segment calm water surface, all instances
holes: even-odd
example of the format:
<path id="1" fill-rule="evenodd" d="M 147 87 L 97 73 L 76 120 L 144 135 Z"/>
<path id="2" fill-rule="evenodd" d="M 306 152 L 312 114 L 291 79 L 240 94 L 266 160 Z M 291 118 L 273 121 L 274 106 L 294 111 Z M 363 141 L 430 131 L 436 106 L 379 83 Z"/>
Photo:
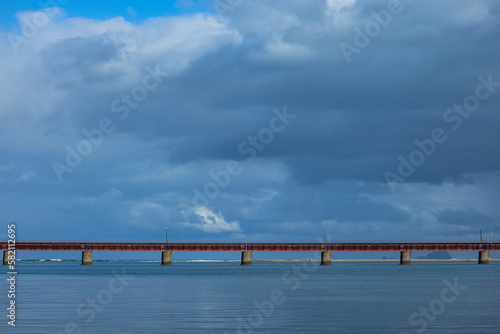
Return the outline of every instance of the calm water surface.
<path id="1" fill-rule="evenodd" d="M 0 333 L 468 333 L 500 333 L 500 262 L 480 266 L 471 262 L 447 263 L 416 263 L 409 266 L 400 266 L 395 263 L 335 263 L 331 266 L 320 266 L 316 263 L 257 263 L 251 266 L 240 266 L 238 262 L 174 262 L 173 266 L 163 267 L 157 262 L 95 262 L 93 266 L 81 266 L 78 261 L 50 262 L 22 261 L 17 264 L 17 319 L 15 328 L 8 326 L 6 316 L 0 325 Z M 5 278 L 0 285 L 0 305 L 6 315 L 8 285 Z"/>

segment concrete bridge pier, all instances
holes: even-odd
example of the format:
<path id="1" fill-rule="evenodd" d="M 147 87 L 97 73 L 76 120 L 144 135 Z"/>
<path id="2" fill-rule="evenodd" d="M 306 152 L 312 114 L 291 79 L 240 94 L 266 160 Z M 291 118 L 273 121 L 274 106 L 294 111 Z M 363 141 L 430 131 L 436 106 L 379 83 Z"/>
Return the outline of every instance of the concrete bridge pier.
<path id="1" fill-rule="evenodd" d="M 172 265 L 172 252 L 170 251 L 162 251 L 161 265 Z"/>
<path id="2" fill-rule="evenodd" d="M 478 264 L 489 264 L 489 251 L 479 251 Z"/>
<path id="3" fill-rule="evenodd" d="M 241 265 L 251 265 L 252 263 L 252 252 L 250 251 L 242 251 L 241 261 Z"/>
<path id="4" fill-rule="evenodd" d="M 92 251 L 82 251 L 82 265 L 92 265 Z"/>
<path id="5" fill-rule="evenodd" d="M 3 265 L 8 265 L 8 260 L 9 262 L 8 255 L 9 257 L 9 252 L 8 250 L 4 250 L 3 253 Z"/>
<path id="6" fill-rule="evenodd" d="M 321 265 L 330 265 L 332 264 L 331 253 L 330 251 L 322 251 L 321 254 Z"/>
<path id="7" fill-rule="evenodd" d="M 400 256 L 400 265 L 410 265 L 411 263 L 411 252 L 409 251 L 401 251 Z"/>

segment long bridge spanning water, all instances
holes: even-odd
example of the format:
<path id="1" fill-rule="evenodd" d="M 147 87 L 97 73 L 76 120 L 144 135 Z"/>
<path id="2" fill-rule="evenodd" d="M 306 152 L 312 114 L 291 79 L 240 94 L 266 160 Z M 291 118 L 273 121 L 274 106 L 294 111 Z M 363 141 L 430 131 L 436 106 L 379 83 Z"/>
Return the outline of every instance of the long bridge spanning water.
<path id="1" fill-rule="evenodd" d="M 500 243 L 437 242 L 421 243 L 320 243 L 210 243 L 155 243 L 143 242 L 139 243 L 121 242 L 16 242 L 15 245 L 3 241 L 0 248 L 3 252 L 3 264 L 8 264 L 9 252 L 12 256 L 12 250 L 19 251 L 82 251 L 82 265 L 92 265 L 92 251 L 158 251 L 162 253 L 161 260 L 161 265 L 172 265 L 172 251 L 241 251 L 241 265 L 250 265 L 252 261 L 252 251 L 321 251 L 321 265 L 332 265 L 331 252 L 346 251 L 400 251 L 400 264 L 411 264 L 411 251 L 479 251 L 478 264 L 489 264 L 489 251 L 500 251 Z"/>

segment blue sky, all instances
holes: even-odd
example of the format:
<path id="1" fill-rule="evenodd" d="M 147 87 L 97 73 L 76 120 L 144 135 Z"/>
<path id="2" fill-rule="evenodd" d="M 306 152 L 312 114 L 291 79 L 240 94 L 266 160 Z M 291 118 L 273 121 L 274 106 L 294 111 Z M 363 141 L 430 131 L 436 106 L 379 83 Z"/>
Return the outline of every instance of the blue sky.
<path id="1" fill-rule="evenodd" d="M 199 12 L 212 12 L 214 8 L 211 0 L 162 1 L 103 1 L 91 0 L 83 2 L 82 1 L 62 0 L 45 1 L 33 0 L 28 1 L 24 0 L 20 1 L 8 1 L 0 3 L 0 21 L 3 28 L 14 29 L 18 24 L 16 17 L 17 12 L 36 11 L 57 4 L 57 7 L 63 8 L 68 17 L 81 17 L 90 18 L 98 20 L 107 20 L 117 16 L 121 16 L 132 22 L 139 22 L 151 17 L 183 15 Z"/>
<path id="2" fill-rule="evenodd" d="M 316 241 L 326 231 L 332 241 L 478 241 L 480 229 L 497 241 L 500 236 L 500 157 L 499 153 L 500 51 L 500 5 L 494 1 L 457 1 L 317 1 L 165 2 L 127 1 L 85 2 L 71 1 L 47 12 L 34 1 L 9 2 L 0 4 L 0 47 L 0 210 L 3 222 L 18 222 L 21 240 L 118 240 L 161 241 L 168 225 L 170 241 Z"/>

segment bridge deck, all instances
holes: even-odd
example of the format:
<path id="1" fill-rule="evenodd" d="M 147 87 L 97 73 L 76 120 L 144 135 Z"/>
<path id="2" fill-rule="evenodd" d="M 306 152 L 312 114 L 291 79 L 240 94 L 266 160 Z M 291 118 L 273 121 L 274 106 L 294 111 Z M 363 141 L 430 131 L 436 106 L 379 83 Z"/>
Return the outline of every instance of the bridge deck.
<path id="1" fill-rule="evenodd" d="M 16 242 L 15 246 L 15 250 L 20 251 L 500 251 L 500 243 L 467 243 L 463 242 L 455 243 L 347 243 L 167 243 L 145 243 L 103 242 Z M 8 250 L 8 244 L 6 241 L 0 244 L 0 250 Z"/>

